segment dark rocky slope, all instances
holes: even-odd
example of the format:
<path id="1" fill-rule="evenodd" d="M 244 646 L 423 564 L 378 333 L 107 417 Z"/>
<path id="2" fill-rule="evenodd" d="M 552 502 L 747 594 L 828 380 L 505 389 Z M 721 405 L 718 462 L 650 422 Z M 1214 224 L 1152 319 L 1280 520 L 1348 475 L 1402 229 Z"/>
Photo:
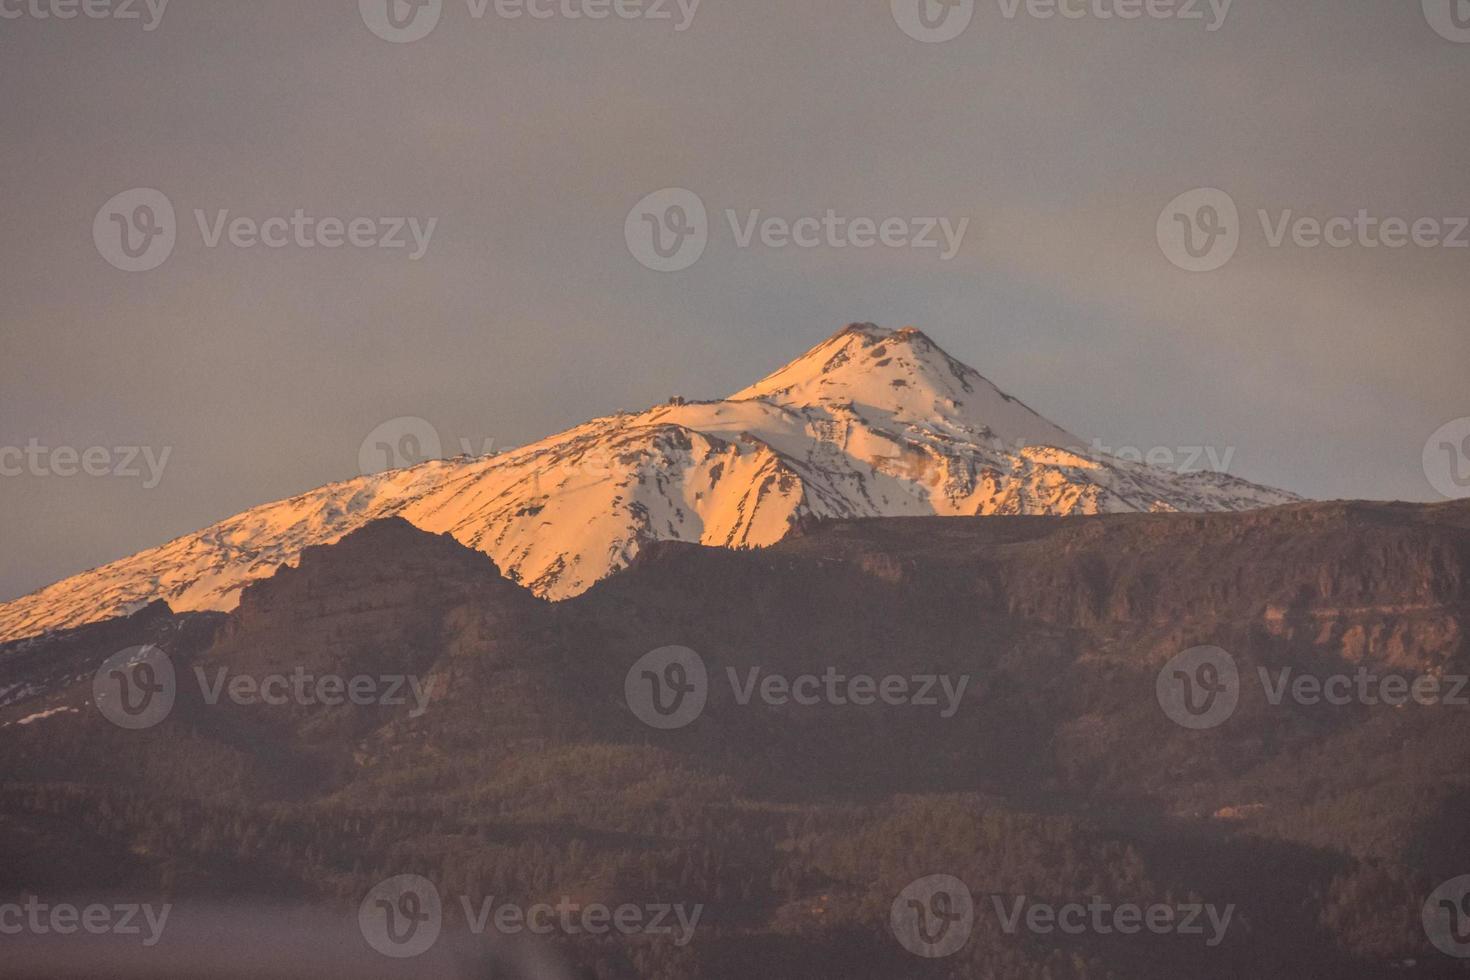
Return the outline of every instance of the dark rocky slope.
<path id="1" fill-rule="evenodd" d="M 0 649 L 0 677 L 27 696 L 0 708 L 0 894 L 111 889 L 170 896 L 181 910 L 216 899 L 308 902 L 350 918 L 366 889 L 393 873 L 424 873 L 447 895 L 704 903 L 706 925 L 685 949 L 653 939 L 560 941 L 561 953 L 596 977 L 1404 977 L 1464 975 L 1426 942 L 1417 915 L 1429 889 L 1470 869 L 1470 706 L 1270 704 L 1256 670 L 1469 675 L 1470 505 L 1311 504 L 1235 515 L 880 520 L 818 524 L 767 550 L 732 552 L 671 543 L 648 548 L 631 569 L 570 602 L 547 604 L 504 579 L 484 556 L 395 520 L 374 524 L 248 590 L 230 617 L 173 617 L 164 609 Z M 1238 905 L 1236 925 L 1217 949 L 1173 937 L 1007 936 L 985 906 L 968 946 L 952 958 L 927 962 L 902 950 L 887 929 L 888 904 L 911 879 L 943 871 L 986 893 L 1126 901 L 1199 900 Z M 412 674 L 432 686 L 429 707 L 208 704 L 192 681 L 193 671 Z M 922 707 L 739 704 L 726 677 L 734 671 L 969 677 L 953 717 Z M 125 733 L 90 708 L 90 671 L 122 646 L 161 644 L 180 671 L 179 705 L 157 729 Z M 698 650 L 711 676 L 707 709 L 685 729 L 655 732 L 623 704 L 626 671 L 645 652 L 671 643 Z M 1204 643 L 1230 651 L 1243 677 L 1238 710 L 1216 729 L 1191 732 L 1166 719 L 1154 695 L 1159 669 L 1181 650 Z"/>

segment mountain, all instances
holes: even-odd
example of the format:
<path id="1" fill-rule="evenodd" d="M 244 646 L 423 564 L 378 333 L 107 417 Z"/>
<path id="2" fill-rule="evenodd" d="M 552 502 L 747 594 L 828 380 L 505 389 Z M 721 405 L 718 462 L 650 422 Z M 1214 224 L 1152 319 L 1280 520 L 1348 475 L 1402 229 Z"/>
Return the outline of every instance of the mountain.
<path id="1" fill-rule="evenodd" d="M 1076 980 L 1464 978 L 1463 963 L 1431 946 L 1420 913 L 1437 886 L 1470 870 L 1470 714 L 1463 704 L 1269 697 L 1277 676 L 1394 678 L 1440 678 L 1442 696 L 1470 671 L 1470 501 L 1436 505 L 1307 503 L 1245 513 L 845 520 L 807 523 L 770 548 L 736 551 L 674 541 L 649 544 L 625 571 L 564 602 L 549 603 L 504 578 L 486 555 L 397 519 L 373 522 L 245 589 L 233 613 L 172 614 L 160 603 L 128 617 L 0 647 L 0 897 L 113 895 L 175 906 L 165 941 L 152 950 L 7 939 L 6 977 L 548 976 L 484 961 L 499 952 L 493 935 L 469 936 L 462 902 L 679 903 L 704 907 L 694 940 L 681 948 L 665 936 L 550 936 L 568 976 L 624 980 L 969 980 Z M 1049 903 L 1215 904 L 1234 913 L 1218 945 L 1199 935 L 1008 930 L 992 898 Z M 313 676 L 412 674 L 434 693 L 427 704 L 207 703 L 195 672 L 257 678 L 300 666 Z M 358 934 L 357 909 L 378 882 L 403 873 L 427 876 L 444 896 L 445 931 L 434 950 L 394 971 Z M 122 730 L 92 705 L 94 670 L 123 647 L 159 645 L 180 678 L 173 711 L 153 729 Z M 955 712 L 912 704 L 740 699 L 742 678 L 824 676 L 968 678 Z M 894 900 L 913 880 L 948 873 L 972 889 L 977 915 L 963 949 L 932 961 L 905 950 L 889 925 Z M 1155 683 L 1176 653 L 1203 643 L 1221 647 L 1239 667 L 1238 705 L 1216 728 L 1190 730 L 1165 716 Z M 707 669 L 707 704 L 685 728 L 655 731 L 625 703 L 630 667 L 669 643 L 694 649 Z"/>
<path id="2" fill-rule="evenodd" d="M 116 616 L 161 599 L 177 611 L 231 610 L 244 586 L 298 560 L 304 548 L 332 542 L 373 520 L 395 516 L 489 554 L 508 576 L 550 600 L 575 596 L 629 563 L 650 541 L 670 540 L 737 548 L 772 545 L 805 518 L 1119 513 L 1141 511 L 1237 511 L 1292 502 L 1296 497 L 1216 472 L 1178 473 L 1084 451 L 1082 442 L 948 355 L 920 331 L 855 323 L 769 376 L 723 401 L 672 402 L 640 412 L 603 417 L 528 446 L 493 456 L 454 458 L 342 482 L 244 512 L 196 533 L 87 572 L 0 606 L 0 639 L 12 639 Z"/>

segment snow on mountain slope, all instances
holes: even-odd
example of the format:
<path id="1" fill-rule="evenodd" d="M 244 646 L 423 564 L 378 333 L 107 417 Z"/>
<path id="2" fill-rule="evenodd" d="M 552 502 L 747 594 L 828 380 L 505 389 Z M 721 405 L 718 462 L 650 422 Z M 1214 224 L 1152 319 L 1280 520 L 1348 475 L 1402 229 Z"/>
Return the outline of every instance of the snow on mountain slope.
<path id="1" fill-rule="evenodd" d="M 974 433 L 988 433 L 1014 445 L 1022 443 L 1059 446 L 1080 446 L 1083 442 L 1001 391 L 974 370 L 954 360 L 917 329 L 909 328 L 893 332 L 868 324 L 854 324 L 761 381 L 731 396 L 731 400 L 762 399 L 792 409 L 815 406 L 852 405 L 866 416 L 883 415 L 908 422 L 955 423 Z"/>
<path id="2" fill-rule="evenodd" d="M 0 607 L 0 642 L 107 618 L 161 597 L 177 611 L 233 609 L 243 586 L 291 562 L 309 545 L 331 543 L 372 520 L 397 515 L 430 532 L 445 533 L 490 555 L 505 573 L 552 600 L 570 597 L 625 566 L 645 542 L 664 538 L 728 547 L 768 546 L 801 518 L 1241 510 L 1292 502 L 1296 497 L 1217 473 L 1175 473 L 1108 457 L 1092 458 L 1078 448 L 1084 444 L 953 359 L 917 329 L 890 331 L 867 324 L 850 326 L 760 382 L 722 401 L 671 404 L 602 418 L 517 450 L 479 458 L 459 457 L 333 484 L 287 500 L 258 507 L 191 535 L 68 579 Z"/>

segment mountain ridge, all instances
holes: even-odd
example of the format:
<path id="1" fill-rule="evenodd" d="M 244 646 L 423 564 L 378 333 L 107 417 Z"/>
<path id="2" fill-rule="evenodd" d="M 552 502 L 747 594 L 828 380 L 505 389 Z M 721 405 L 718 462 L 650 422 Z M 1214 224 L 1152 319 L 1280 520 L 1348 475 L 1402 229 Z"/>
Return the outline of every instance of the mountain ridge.
<path id="1" fill-rule="evenodd" d="M 647 543 L 669 539 L 738 549 L 774 544 L 805 518 L 1114 513 L 1136 511 L 1236 511 L 1293 502 L 1296 496 L 1219 473 L 1177 473 L 1087 452 L 1077 439 L 945 352 L 922 331 L 852 323 L 754 384 L 725 399 L 670 403 L 598 418 L 524 447 L 490 456 L 458 457 L 342 481 L 242 512 L 202 530 L 53 584 L 0 607 L 0 641 L 105 619 L 160 599 L 177 611 L 230 611 L 244 586 L 298 560 L 303 549 L 333 541 L 373 520 L 395 516 L 488 554 L 508 576 L 548 599 L 568 599 L 628 565 Z"/>

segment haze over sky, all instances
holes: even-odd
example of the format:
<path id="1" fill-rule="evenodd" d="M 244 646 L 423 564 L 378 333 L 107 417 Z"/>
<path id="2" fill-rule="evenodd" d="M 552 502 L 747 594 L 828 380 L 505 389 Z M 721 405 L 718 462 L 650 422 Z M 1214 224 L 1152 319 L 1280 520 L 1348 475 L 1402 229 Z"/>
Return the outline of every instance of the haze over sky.
<path id="1" fill-rule="evenodd" d="M 351 0 L 174 0 L 151 32 L 137 20 L 39 19 L 18 0 L 3 0 L 0 24 L 0 228 L 0 447 L 169 447 L 163 478 L 0 476 L 0 600 L 156 544 L 247 508 L 356 474 L 363 437 L 394 416 L 421 416 L 436 425 L 447 448 L 521 445 L 600 414 L 738 390 L 853 320 L 919 326 L 948 351 L 1065 428 L 1110 446 L 1233 448 L 1232 473 L 1315 497 L 1438 499 L 1421 464 L 1426 439 L 1447 420 L 1470 414 L 1470 249 L 1270 246 L 1255 212 L 1441 219 L 1470 215 L 1469 48 L 1432 30 L 1418 0 L 1236 0 L 1218 31 L 1201 21 L 1007 18 L 1000 0 L 979 0 L 967 32 L 946 43 L 920 43 L 901 31 L 886 0 L 703 0 L 685 31 L 673 20 L 473 17 L 465 0 L 447 0 L 437 30 L 401 45 L 374 37 Z M 314 217 L 437 217 L 428 253 L 412 262 L 404 250 L 207 247 L 192 213 L 289 217 L 298 207 Z M 797 219 L 833 210 L 844 217 L 970 219 L 963 246 L 950 262 L 933 250 L 738 247 L 724 210 Z M 653 273 L 631 255 L 624 220 L 641 197 L 668 186 L 693 189 L 710 209 L 710 243 L 701 261 L 681 273 Z M 1167 260 L 1155 236 L 1160 213 L 1175 195 L 1203 186 L 1226 190 L 1242 212 L 1240 251 L 1218 272 L 1186 273 Z M 105 262 L 93 240 L 93 218 L 113 194 L 139 187 L 160 189 L 178 210 L 178 246 L 158 270 L 126 274 Z"/>

